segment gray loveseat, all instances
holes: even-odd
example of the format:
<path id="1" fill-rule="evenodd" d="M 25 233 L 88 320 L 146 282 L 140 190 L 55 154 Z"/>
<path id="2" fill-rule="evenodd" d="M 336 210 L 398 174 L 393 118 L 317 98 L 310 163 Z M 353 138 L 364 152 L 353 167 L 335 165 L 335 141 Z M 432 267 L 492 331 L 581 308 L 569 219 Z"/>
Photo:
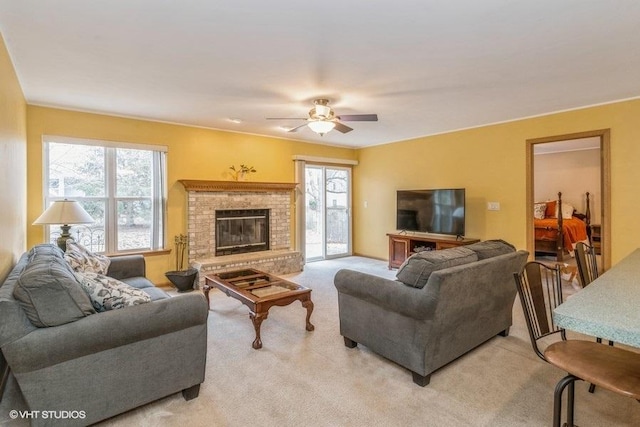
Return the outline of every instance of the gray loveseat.
<path id="1" fill-rule="evenodd" d="M 33 425 L 88 425 L 180 391 L 187 400 L 197 397 L 200 383 L 204 381 L 206 356 L 208 307 L 203 295 L 195 293 L 171 297 L 146 279 L 144 258 L 138 255 L 113 257 L 107 274 L 142 290 L 151 297 L 151 302 L 97 313 L 86 305 L 82 296 L 73 285 L 74 275 L 70 276 L 61 251 L 54 245 L 39 245 L 23 255 L 0 288 L 0 346 L 30 411 L 40 411 L 41 415 L 30 420 Z M 47 327 L 35 327 L 21 302 L 13 296 L 19 286 L 33 299 L 42 322 L 65 323 Z M 38 287 L 49 288 L 49 293 L 38 293 Z M 43 411 L 56 411 L 45 417 Z"/>
<path id="2" fill-rule="evenodd" d="M 343 268 L 333 279 L 338 292 L 340 331 L 346 346 L 352 348 L 361 343 L 376 353 L 412 371 L 414 383 L 425 387 L 429 382 L 431 373 L 483 343 L 498 334 L 506 336 L 512 323 L 512 310 L 516 294 L 512 273 L 519 272 L 527 260 L 528 252 L 515 250 L 512 246 L 502 241 L 486 241 L 462 247 L 418 253 L 408 258 L 398 271 L 397 281 Z"/>

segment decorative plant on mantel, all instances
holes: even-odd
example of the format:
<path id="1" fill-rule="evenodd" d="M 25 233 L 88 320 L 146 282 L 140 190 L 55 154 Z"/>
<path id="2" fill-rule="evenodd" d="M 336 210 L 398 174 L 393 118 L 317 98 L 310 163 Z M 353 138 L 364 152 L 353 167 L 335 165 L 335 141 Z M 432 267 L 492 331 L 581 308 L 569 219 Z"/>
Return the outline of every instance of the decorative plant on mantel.
<path id="1" fill-rule="evenodd" d="M 257 172 L 255 168 L 252 166 L 247 166 L 243 164 L 241 164 L 237 170 L 234 164 L 229 168 L 232 172 L 232 178 L 237 181 L 246 180 L 249 174 Z"/>

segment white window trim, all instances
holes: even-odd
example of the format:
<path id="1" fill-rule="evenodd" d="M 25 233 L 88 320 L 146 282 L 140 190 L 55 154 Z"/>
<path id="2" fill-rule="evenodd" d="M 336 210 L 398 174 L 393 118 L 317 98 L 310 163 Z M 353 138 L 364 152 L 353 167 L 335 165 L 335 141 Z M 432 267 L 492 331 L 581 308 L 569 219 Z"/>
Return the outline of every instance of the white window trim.
<path id="1" fill-rule="evenodd" d="M 55 142 L 68 144 L 89 145 L 118 148 L 135 149 L 153 151 L 168 152 L 168 147 L 163 145 L 135 143 L 115 141 L 86 138 L 67 137 L 52 135 L 43 135 L 42 140 L 43 144 L 47 142 Z"/>
<path id="2" fill-rule="evenodd" d="M 295 161 L 301 161 L 314 164 L 324 164 L 340 166 L 341 165 L 347 165 L 354 166 L 358 165 L 358 160 L 344 159 L 323 157 L 302 155 L 293 155 L 292 158 Z"/>

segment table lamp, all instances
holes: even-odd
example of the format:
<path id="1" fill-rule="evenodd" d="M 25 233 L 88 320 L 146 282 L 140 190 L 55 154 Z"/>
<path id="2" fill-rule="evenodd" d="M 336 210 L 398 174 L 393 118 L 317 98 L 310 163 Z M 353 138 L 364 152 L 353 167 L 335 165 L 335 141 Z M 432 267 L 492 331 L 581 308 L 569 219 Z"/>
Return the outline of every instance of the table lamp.
<path id="1" fill-rule="evenodd" d="M 87 224 L 94 223 L 94 219 L 87 213 L 77 201 L 69 200 L 66 199 L 53 202 L 33 223 L 33 225 L 44 225 L 61 224 L 61 234 L 57 241 L 58 246 L 64 251 L 66 251 L 66 243 L 67 239 L 71 238 L 69 231 L 72 224 Z"/>

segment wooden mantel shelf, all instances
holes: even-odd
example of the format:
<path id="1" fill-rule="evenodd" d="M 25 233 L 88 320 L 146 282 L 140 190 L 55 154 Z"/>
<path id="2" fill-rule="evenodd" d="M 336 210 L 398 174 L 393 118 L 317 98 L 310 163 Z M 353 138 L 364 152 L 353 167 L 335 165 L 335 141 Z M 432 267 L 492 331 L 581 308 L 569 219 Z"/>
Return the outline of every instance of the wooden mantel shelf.
<path id="1" fill-rule="evenodd" d="M 187 191 L 202 192 L 279 192 L 277 191 L 285 192 L 294 190 L 298 184 L 294 183 L 255 182 L 247 181 L 224 181 L 202 180 L 178 180 Z"/>

